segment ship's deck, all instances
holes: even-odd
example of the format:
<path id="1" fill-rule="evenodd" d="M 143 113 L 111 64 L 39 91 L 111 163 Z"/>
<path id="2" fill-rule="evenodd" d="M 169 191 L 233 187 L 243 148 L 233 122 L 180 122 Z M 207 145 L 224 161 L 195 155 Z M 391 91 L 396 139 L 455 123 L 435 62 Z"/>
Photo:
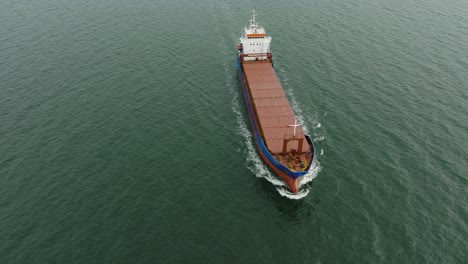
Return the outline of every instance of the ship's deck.
<path id="1" fill-rule="evenodd" d="M 311 148 L 305 138 L 303 131 L 301 127 L 296 127 L 296 136 L 293 137 L 294 128 L 289 125 L 295 124 L 295 115 L 284 91 L 272 66 L 271 62 L 267 61 L 243 61 L 243 69 L 250 91 L 251 100 L 254 107 L 262 134 L 268 149 L 281 163 L 286 164 L 291 163 L 295 170 L 302 170 L 300 167 L 300 162 L 296 163 L 298 156 L 303 162 L 308 160 L 307 153 Z M 294 164 L 297 164 L 297 168 Z"/>

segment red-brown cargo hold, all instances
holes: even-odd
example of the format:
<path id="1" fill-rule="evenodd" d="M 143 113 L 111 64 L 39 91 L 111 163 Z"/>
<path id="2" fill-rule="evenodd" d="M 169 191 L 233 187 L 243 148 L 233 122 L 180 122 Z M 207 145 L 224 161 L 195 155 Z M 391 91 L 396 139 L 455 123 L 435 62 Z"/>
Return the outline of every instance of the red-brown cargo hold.
<path id="1" fill-rule="evenodd" d="M 274 70 L 271 63 L 265 62 L 259 62 L 253 61 L 243 63 L 243 68 L 249 89 L 253 107 L 256 114 L 262 135 L 269 150 L 272 154 L 281 154 L 283 151 L 285 139 L 293 139 L 294 128 L 290 126 L 295 123 L 295 115 L 293 110 Z M 287 142 L 287 152 L 294 151 L 306 152 L 309 148 L 301 127 L 297 127 L 295 139 Z"/>

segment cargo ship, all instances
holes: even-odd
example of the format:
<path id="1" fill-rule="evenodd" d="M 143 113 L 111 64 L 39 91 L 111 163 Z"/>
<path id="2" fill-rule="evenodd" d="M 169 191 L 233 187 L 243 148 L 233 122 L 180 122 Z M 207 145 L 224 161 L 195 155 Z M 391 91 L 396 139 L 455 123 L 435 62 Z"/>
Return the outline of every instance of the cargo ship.
<path id="1" fill-rule="evenodd" d="M 238 51 L 237 64 L 239 76 L 249 115 L 258 152 L 267 166 L 284 181 L 292 193 L 299 193 L 301 179 L 315 164 L 315 151 L 313 143 L 310 137 L 304 133 L 278 78 L 274 69 L 270 47 L 271 37 L 267 35 L 263 27 L 258 24 L 255 17 L 255 10 L 249 24 L 244 30 L 237 47 Z"/>

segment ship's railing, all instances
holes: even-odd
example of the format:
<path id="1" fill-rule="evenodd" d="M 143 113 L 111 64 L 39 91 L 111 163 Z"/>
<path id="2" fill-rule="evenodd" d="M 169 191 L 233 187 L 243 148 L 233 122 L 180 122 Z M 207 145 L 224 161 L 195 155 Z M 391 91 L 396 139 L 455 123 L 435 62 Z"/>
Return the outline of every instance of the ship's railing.
<path id="1" fill-rule="evenodd" d="M 270 53 L 252 53 L 246 54 L 242 53 L 241 55 L 240 53 L 240 60 L 241 62 L 248 61 L 265 61 L 272 62 L 272 54 Z M 247 58 L 249 59 L 246 59 Z"/>

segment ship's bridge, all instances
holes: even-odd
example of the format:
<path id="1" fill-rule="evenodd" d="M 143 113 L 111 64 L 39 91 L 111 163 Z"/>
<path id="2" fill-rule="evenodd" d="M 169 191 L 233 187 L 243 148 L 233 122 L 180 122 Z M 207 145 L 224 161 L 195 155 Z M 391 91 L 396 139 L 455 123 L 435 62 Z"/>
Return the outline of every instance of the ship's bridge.
<path id="1" fill-rule="evenodd" d="M 245 60 L 266 60 L 267 58 L 266 54 L 270 52 L 270 47 L 271 37 L 267 35 L 263 27 L 259 25 L 260 24 L 256 21 L 255 12 L 253 10 L 253 15 L 249 22 L 249 26 L 244 28 L 244 34 L 240 38 L 240 43 L 242 46 L 242 53 L 247 54 L 260 54 L 256 57 L 254 56 L 250 57 L 246 57 Z M 263 54 L 262 56 L 259 55 Z"/>

